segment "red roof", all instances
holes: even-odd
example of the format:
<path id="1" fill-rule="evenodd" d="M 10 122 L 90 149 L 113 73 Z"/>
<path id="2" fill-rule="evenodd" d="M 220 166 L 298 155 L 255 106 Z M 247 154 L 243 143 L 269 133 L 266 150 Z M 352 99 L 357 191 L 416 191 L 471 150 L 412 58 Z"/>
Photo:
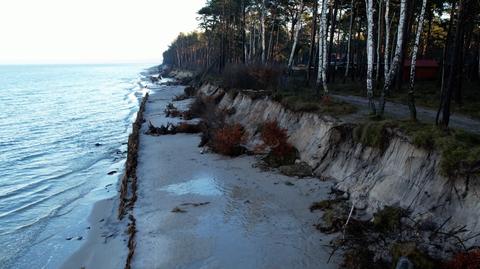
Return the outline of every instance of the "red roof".
<path id="1" fill-rule="evenodd" d="M 439 67 L 439 65 L 437 61 L 433 59 L 418 59 L 416 62 L 416 67 Z M 406 59 L 404 62 L 404 66 L 407 67 L 409 67 L 411 64 L 411 59 Z"/>

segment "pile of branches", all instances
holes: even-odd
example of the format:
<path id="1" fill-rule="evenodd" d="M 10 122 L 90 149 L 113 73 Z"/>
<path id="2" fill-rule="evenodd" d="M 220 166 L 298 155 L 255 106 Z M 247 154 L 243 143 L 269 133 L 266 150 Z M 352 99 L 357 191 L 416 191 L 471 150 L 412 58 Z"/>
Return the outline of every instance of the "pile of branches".
<path id="1" fill-rule="evenodd" d="M 443 224 L 437 225 L 433 221 L 425 220 L 420 221 L 408 211 L 399 207 L 387 206 L 375 213 L 372 219 L 362 220 L 355 208 L 341 192 L 335 191 L 332 198 L 312 204 L 310 210 L 313 212 L 317 210 L 323 211 L 322 222 L 315 225 L 318 230 L 325 233 L 339 233 L 339 236 L 329 243 L 332 249 L 331 256 L 340 251 L 343 255 L 343 267 L 360 269 L 367 268 L 390 268 L 401 260 L 406 260 L 416 268 L 455 268 L 448 265 L 452 262 L 445 259 L 451 257 L 456 258 L 461 253 L 471 253 L 472 249 L 466 248 L 465 243 L 480 235 L 478 234 L 468 237 L 462 236 L 468 232 L 464 226 L 457 227 L 452 229 L 445 229 L 447 223 L 451 221 L 451 217 L 446 219 Z M 461 268 L 480 268 L 480 260 L 474 260 L 476 267 L 458 267 Z M 472 254 L 463 254 L 462 258 L 476 256 Z"/>
<path id="2" fill-rule="evenodd" d="M 146 133 L 148 135 L 156 136 L 165 135 L 173 135 L 179 133 L 187 133 L 191 134 L 198 133 L 202 132 L 202 128 L 203 122 L 191 124 L 193 123 L 191 123 L 183 122 L 179 124 L 175 125 L 171 123 L 167 123 L 166 125 L 162 125 L 158 127 L 154 126 L 149 120 L 149 124 L 148 129 Z"/>
<path id="3" fill-rule="evenodd" d="M 174 97 L 173 101 L 181 101 L 194 97 L 196 93 L 196 89 L 192 86 L 188 86 L 184 89 L 184 93 Z"/>

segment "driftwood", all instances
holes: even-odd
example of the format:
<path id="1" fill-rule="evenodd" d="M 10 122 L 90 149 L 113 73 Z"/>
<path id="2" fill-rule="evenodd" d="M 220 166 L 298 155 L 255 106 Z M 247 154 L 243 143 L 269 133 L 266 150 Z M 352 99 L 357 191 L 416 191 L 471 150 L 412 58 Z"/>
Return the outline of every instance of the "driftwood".
<path id="1" fill-rule="evenodd" d="M 154 126 L 149 120 L 149 124 L 148 129 L 146 133 L 148 135 L 156 136 L 167 135 L 173 135 L 179 133 L 191 133 L 189 134 L 197 133 L 201 132 L 202 127 L 202 123 L 191 124 L 191 123 L 184 122 L 180 123 L 177 125 L 175 125 L 171 123 L 167 123 L 167 125 L 162 125 L 158 127 Z"/>
<path id="2" fill-rule="evenodd" d="M 143 116 L 149 95 L 147 93 L 144 97 L 137 113 L 137 117 L 132 127 L 132 132 L 128 139 L 127 159 L 125 165 L 125 171 L 121 182 L 120 193 L 120 200 L 118 212 L 118 217 L 121 221 L 128 211 L 132 209 L 137 199 L 137 174 L 136 174 L 139 145 L 140 130 L 143 122 Z M 131 213 L 129 216 L 128 233 L 129 237 L 128 244 L 128 254 L 124 269 L 131 269 L 131 262 L 135 251 L 136 219 Z"/>

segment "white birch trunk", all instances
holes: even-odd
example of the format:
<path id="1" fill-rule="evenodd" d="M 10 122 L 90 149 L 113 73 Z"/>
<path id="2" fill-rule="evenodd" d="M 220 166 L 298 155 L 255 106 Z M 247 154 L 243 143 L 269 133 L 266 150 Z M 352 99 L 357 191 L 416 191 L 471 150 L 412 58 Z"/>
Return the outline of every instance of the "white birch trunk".
<path id="1" fill-rule="evenodd" d="M 390 0 L 385 0 L 385 29 L 385 39 L 384 60 L 384 78 L 385 82 L 387 80 L 390 66 L 389 67 L 390 61 L 390 50 L 389 52 L 390 46 L 390 36 L 391 24 L 389 15 L 390 5 Z"/>
<path id="2" fill-rule="evenodd" d="M 400 5 L 400 14 L 398 26 L 397 31 L 397 38 L 395 51 L 389 71 L 388 75 L 385 81 L 381 96 L 379 116 L 383 116 L 385 105 L 385 96 L 390 90 L 392 82 L 397 72 L 400 65 L 400 58 L 403 44 L 403 40 L 404 30 L 406 19 L 406 0 L 401 0 Z"/>
<path id="3" fill-rule="evenodd" d="M 302 20 L 302 15 L 304 7 L 304 5 L 303 0 L 301 0 L 300 5 L 297 16 L 298 18 L 298 20 L 295 26 L 294 40 L 289 58 L 288 65 L 288 69 L 289 73 L 291 72 L 293 64 L 293 60 L 295 53 L 296 48 L 298 41 L 298 36 L 301 28 Z"/>
<path id="4" fill-rule="evenodd" d="M 318 69 L 321 70 L 322 76 L 322 86 L 324 91 L 324 95 L 328 95 L 327 75 L 326 77 L 326 75 L 328 63 L 330 57 L 327 54 L 327 37 L 328 31 L 327 26 L 328 0 L 322 0 L 322 6 L 321 25 L 322 33 L 320 41 L 322 44 L 321 48 L 322 50 L 322 64 L 321 68 Z"/>
<path id="5" fill-rule="evenodd" d="M 372 114 L 375 114 L 376 112 L 375 106 L 373 98 L 373 72 L 374 50 L 373 38 L 374 18 L 374 13 L 373 0 L 366 0 L 367 26 L 367 82 L 366 80 L 367 86 L 367 95 L 369 100 L 369 104 Z"/>
<path id="6" fill-rule="evenodd" d="M 409 89 L 408 93 L 409 97 L 409 105 L 411 117 L 414 120 L 416 120 L 416 112 L 414 96 L 415 78 L 416 66 L 416 62 L 421 35 L 422 34 L 425 15 L 425 11 L 427 3 L 427 0 L 423 0 L 422 5 L 421 11 L 418 23 L 416 35 L 412 53 L 411 61 L 410 74 Z"/>
<path id="7" fill-rule="evenodd" d="M 423 29 L 424 20 L 427 1 L 428 0 L 423 0 L 421 12 L 418 23 L 416 36 L 415 38 L 415 42 L 413 48 L 411 60 L 410 77 L 410 85 L 409 83 L 410 90 L 413 90 L 415 82 L 416 61 L 419 47 L 420 40 Z"/>
<path id="8" fill-rule="evenodd" d="M 319 4 L 318 5 L 320 9 L 319 17 L 318 38 L 318 59 L 319 59 L 318 63 L 317 86 L 318 88 L 322 86 L 323 82 L 322 71 L 324 57 L 323 56 L 323 39 L 325 39 L 323 26 L 324 27 L 322 18 L 325 12 L 324 7 L 324 2 L 327 0 L 319 0 Z"/>
<path id="9" fill-rule="evenodd" d="M 381 46 L 382 42 L 381 37 L 382 30 L 381 23 L 381 19 L 383 7 L 383 0 L 378 0 L 379 4 L 379 12 L 377 26 L 377 36 L 376 63 L 376 74 L 375 79 L 376 83 L 378 83 L 380 74 L 380 70 L 381 62 L 380 64 L 381 58 Z"/>
<path id="10" fill-rule="evenodd" d="M 399 64 L 403 42 L 404 29 L 406 18 L 406 0 L 401 0 L 400 9 L 400 15 L 398 27 L 397 32 L 397 38 L 395 51 L 387 79 L 385 82 L 385 89 L 388 91 L 390 88 L 392 80 L 394 77 L 399 67 L 400 63 Z"/>

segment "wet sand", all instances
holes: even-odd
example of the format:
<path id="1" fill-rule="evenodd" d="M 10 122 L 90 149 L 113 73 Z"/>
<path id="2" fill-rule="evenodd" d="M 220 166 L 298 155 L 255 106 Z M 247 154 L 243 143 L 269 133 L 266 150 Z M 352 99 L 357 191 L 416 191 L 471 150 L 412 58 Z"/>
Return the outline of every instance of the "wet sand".
<path id="1" fill-rule="evenodd" d="M 320 221 L 320 213 L 310 213 L 309 208 L 312 202 L 325 199 L 333 183 L 321 181 L 315 178 L 298 179 L 284 176 L 275 171 L 263 172 L 255 166 L 256 158 L 249 156 L 230 158 L 211 153 L 202 154 L 197 146 L 200 141 L 199 135 L 180 134 L 155 137 L 144 134 L 150 120 L 156 126 L 169 122 L 178 123 L 179 119 L 165 118 L 163 110 L 173 97 L 183 92 L 183 86 L 161 86 L 152 90 L 144 116 L 146 120 L 142 128 L 137 170 L 138 182 L 138 198 L 133 213 L 136 219 L 136 247 L 131 268 L 276 268 L 337 268 L 336 257 L 327 263 L 331 251 L 327 246 L 331 237 L 317 231 L 313 225 Z M 64 264 L 64 268 L 123 268 L 127 254 L 126 222 L 117 221 L 116 216 L 118 201 L 110 198 L 97 204 L 90 218 L 92 228 L 84 246 Z M 186 109 L 190 99 L 173 103 L 181 110 Z"/>
<path id="2" fill-rule="evenodd" d="M 308 209 L 312 202 L 325 199 L 332 183 L 324 182 L 314 178 L 300 179 L 283 176 L 275 172 L 264 172 L 254 167 L 255 157 L 245 156 L 233 159 L 215 154 L 202 154 L 197 146 L 200 141 L 199 135 L 180 135 L 155 137 L 142 134 L 140 140 L 140 148 L 138 164 L 138 198 L 134 212 L 137 222 L 137 244 L 132 268 L 337 268 L 335 263 L 327 264 L 330 249 L 324 246 L 328 244 L 330 238 L 316 230 L 312 225 L 319 222 L 319 213 L 312 214 Z M 168 94 L 162 91 L 181 92 L 182 87 L 169 87 L 164 90 L 151 94 L 145 113 L 145 119 L 157 126 L 172 119 L 164 119 L 163 112 Z M 174 105 L 180 108 L 185 107 L 184 103 Z"/>

